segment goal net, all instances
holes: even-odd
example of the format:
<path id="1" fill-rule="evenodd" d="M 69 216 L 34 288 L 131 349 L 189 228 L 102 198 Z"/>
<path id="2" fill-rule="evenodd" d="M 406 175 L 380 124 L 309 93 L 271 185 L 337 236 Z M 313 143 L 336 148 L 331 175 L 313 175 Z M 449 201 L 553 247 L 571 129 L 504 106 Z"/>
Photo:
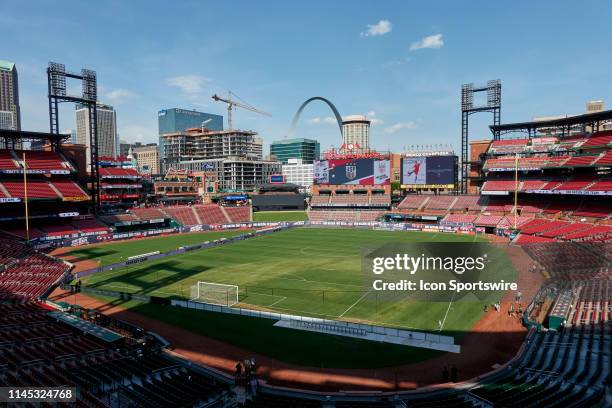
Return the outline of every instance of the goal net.
<path id="1" fill-rule="evenodd" d="M 234 285 L 223 284 L 200 281 L 191 287 L 191 300 L 194 301 L 225 306 L 232 306 L 238 303 L 238 286 Z"/>

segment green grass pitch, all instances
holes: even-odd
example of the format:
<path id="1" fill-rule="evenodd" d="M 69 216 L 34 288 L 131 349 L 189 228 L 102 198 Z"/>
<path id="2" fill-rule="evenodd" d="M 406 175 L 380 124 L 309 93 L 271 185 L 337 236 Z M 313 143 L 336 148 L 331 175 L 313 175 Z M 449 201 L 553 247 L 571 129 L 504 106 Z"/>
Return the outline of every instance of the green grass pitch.
<path id="1" fill-rule="evenodd" d="M 360 229 L 297 228 L 209 249 L 191 252 L 155 261 L 92 275 L 83 279 L 83 284 L 101 289 L 166 297 L 171 296 L 190 298 L 190 287 L 200 281 L 239 285 L 241 306 L 301 315 L 346 320 L 431 331 L 439 329 L 439 321 L 443 322 L 443 332 L 456 335 L 467 331 L 482 315 L 483 302 L 479 300 L 455 302 L 427 302 L 406 300 L 389 302 L 379 301 L 374 292 L 365 291 L 362 284 L 361 249 L 387 243 L 410 242 L 470 242 L 479 238 L 475 236 L 437 233 L 379 231 Z M 112 244 L 113 258 L 128 256 L 141 241 Z M 510 265 L 498 276 L 509 281 L 513 279 L 514 269 Z M 152 244 L 134 251 L 138 253 L 164 249 Z M 112 255 L 99 255 L 105 261 Z M 76 250 L 82 256 L 88 255 L 82 250 Z M 171 237 L 180 241 L 181 235 Z M 180 246 L 174 241 L 172 248 Z M 106 250 L 111 245 L 98 248 Z M 159 243 L 169 243 L 162 239 Z"/>
<path id="2" fill-rule="evenodd" d="M 298 221 L 305 221 L 309 219 L 305 211 L 260 211 L 253 213 L 253 222 L 265 222 Z"/>
<path id="3" fill-rule="evenodd" d="M 104 244 L 98 244 L 73 250 L 69 253 L 77 260 L 88 259 L 99 261 L 101 265 L 106 265 L 122 261 L 131 256 L 157 251 L 164 252 L 176 249 L 181 246 L 191 245 L 223 238 L 229 238 L 246 232 L 243 230 L 227 230 L 225 231 L 215 231 L 180 234 L 153 237 L 134 240 L 115 242 Z"/>

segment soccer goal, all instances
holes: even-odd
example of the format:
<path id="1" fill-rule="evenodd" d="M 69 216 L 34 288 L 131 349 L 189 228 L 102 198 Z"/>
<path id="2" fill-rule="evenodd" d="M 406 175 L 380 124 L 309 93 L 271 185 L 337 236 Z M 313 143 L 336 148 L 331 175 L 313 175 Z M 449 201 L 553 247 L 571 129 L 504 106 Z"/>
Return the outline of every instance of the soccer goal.
<path id="1" fill-rule="evenodd" d="M 201 281 L 191 287 L 191 300 L 194 301 L 230 307 L 238 303 L 238 286 L 234 285 L 223 284 Z"/>

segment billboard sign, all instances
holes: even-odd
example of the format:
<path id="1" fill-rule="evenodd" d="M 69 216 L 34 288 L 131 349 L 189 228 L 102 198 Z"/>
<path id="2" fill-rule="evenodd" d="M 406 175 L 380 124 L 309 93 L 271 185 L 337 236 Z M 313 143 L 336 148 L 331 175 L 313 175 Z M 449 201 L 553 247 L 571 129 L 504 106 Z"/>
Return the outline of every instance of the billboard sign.
<path id="1" fill-rule="evenodd" d="M 457 160 L 456 156 L 427 156 L 425 157 L 403 157 L 401 164 L 401 182 L 404 187 L 441 188 L 454 188 L 457 171 Z"/>
<path id="2" fill-rule="evenodd" d="M 335 159 L 315 161 L 313 166 L 314 180 L 314 184 L 349 185 L 385 185 L 390 184 L 390 160 L 380 160 L 369 158 L 359 158 L 357 159 Z"/>
<path id="3" fill-rule="evenodd" d="M 283 175 L 278 174 L 274 174 L 269 176 L 269 183 L 272 184 L 281 184 L 285 183 L 285 176 Z"/>

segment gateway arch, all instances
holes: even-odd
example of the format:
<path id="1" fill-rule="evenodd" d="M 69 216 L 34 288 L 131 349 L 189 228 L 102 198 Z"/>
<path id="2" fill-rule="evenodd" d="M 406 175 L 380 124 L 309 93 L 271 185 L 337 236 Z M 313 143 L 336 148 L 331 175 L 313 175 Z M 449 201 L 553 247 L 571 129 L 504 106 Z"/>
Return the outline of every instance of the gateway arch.
<path id="1" fill-rule="evenodd" d="M 339 129 L 340 135 L 342 138 L 342 118 L 336 107 L 334 106 L 332 102 L 325 98 L 318 96 L 307 99 L 299 108 L 294 116 L 288 133 L 288 137 L 292 137 L 294 133 L 301 114 L 304 109 L 309 103 L 313 101 L 318 100 L 325 102 L 329 107 L 332 111 L 334 115 Z"/>

